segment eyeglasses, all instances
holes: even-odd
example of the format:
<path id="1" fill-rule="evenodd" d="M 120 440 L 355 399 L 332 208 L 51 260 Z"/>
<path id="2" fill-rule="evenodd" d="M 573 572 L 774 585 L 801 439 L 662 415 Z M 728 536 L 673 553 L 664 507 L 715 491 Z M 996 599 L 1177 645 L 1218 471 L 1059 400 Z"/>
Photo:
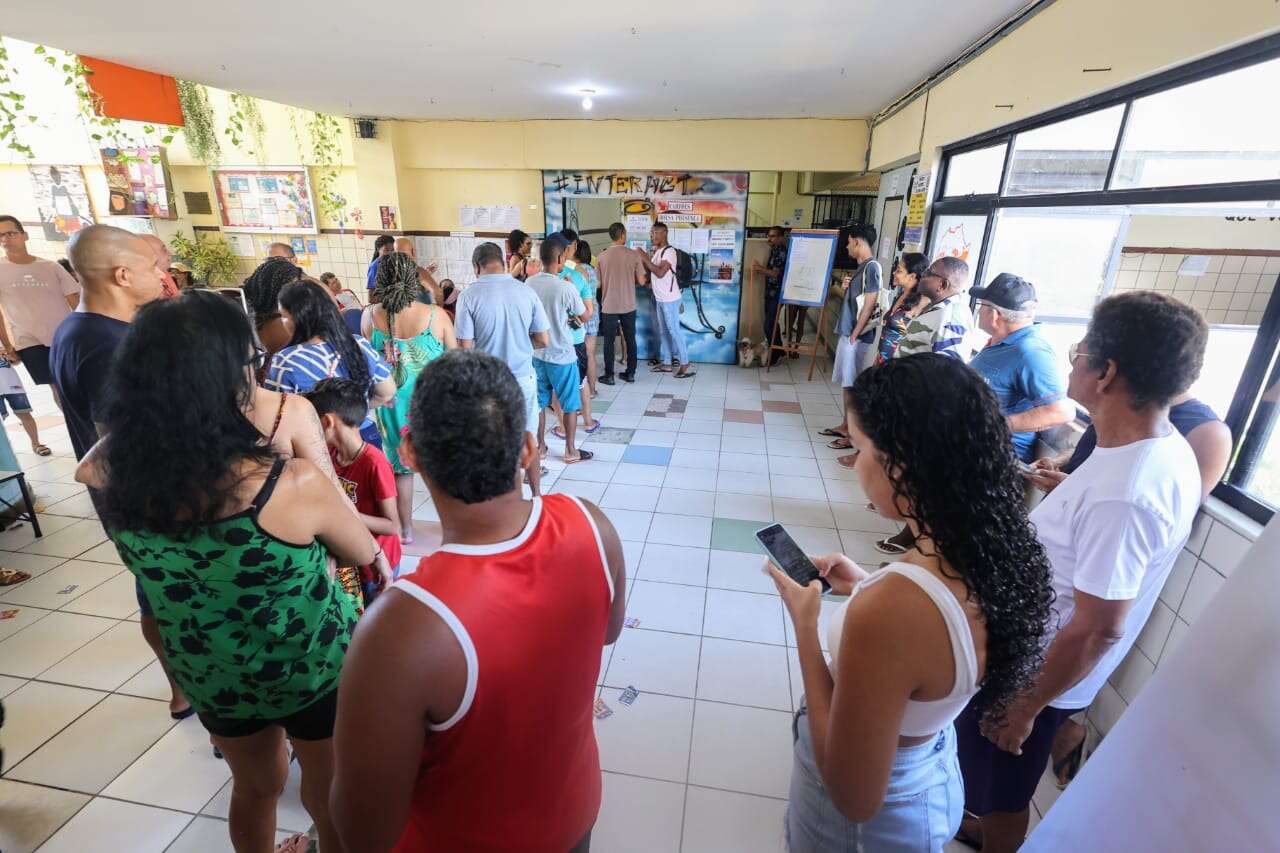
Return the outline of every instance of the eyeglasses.
<path id="1" fill-rule="evenodd" d="M 1070 344 L 1068 352 L 1068 361 L 1073 365 L 1080 356 L 1085 356 L 1090 355 L 1090 353 L 1081 349 L 1081 342 Z"/>
<path id="2" fill-rule="evenodd" d="M 262 369 L 266 361 L 268 353 L 266 349 L 255 344 L 254 352 L 245 363 L 247 366 L 251 366 L 256 370 Z"/>
<path id="3" fill-rule="evenodd" d="M 20 236 L 25 236 L 25 232 L 21 231 L 7 231 L 3 232 L 0 232 L 0 240 L 3 240 Z"/>

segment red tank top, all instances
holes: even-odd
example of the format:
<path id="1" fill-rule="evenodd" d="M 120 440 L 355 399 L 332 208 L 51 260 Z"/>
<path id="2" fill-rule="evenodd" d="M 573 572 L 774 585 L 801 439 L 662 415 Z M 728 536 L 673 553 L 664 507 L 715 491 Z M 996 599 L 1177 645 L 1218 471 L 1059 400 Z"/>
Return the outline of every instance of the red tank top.
<path id="1" fill-rule="evenodd" d="M 451 719 L 429 727 L 408 823 L 394 850 L 565 853 L 591 829 L 601 804 L 601 774 L 591 712 L 614 589 L 599 533 L 589 512 L 572 496 L 556 494 L 535 500 L 527 525 L 514 540 L 487 546 L 447 545 L 421 561 L 416 571 L 394 585 L 433 610 L 453 631 L 467 659 L 468 676 L 462 703 Z"/>

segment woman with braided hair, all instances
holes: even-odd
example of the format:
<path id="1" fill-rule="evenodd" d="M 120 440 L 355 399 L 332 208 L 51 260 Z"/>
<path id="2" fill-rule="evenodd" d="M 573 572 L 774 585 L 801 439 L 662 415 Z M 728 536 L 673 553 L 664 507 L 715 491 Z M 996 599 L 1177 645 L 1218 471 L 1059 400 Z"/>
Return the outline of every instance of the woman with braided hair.
<path id="1" fill-rule="evenodd" d="M 268 358 L 288 346 L 292 337 L 292 331 L 283 320 L 279 304 L 279 294 L 286 285 L 303 278 L 303 270 L 284 257 L 270 257 L 257 267 L 244 282 L 242 287 L 260 342 L 265 350 Z"/>
<path id="2" fill-rule="evenodd" d="M 383 450 L 395 470 L 397 489 L 397 506 L 402 528 L 401 540 L 406 544 L 412 543 L 413 473 L 400 458 L 398 450 L 404 438 L 402 431 L 408 424 L 410 403 L 418 375 L 426 365 L 450 349 L 457 347 L 453 325 L 446 311 L 436 305 L 423 304 L 417 300 L 423 290 L 416 261 L 405 253 L 396 252 L 382 258 L 375 279 L 375 303 L 362 317 L 362 333 L 390 364 L 397 391 L 391 403 L 377 411 L 378 424 L 383 434 Z"/>

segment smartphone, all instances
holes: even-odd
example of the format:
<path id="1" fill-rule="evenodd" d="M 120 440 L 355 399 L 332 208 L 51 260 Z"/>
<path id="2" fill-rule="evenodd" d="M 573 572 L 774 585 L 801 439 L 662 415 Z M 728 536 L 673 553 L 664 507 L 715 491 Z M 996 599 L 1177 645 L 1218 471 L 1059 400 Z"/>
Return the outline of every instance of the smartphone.
<path id="1" fill-rule="evenodd" d="M 773 524 L 757 531 L 755 535 L 774 563 L 799 584 L 806 586 L 815 579 L 821 583 L 824 595 L 832 588 L 825 578 L 821 577 L 817 568 L 793 539 L 780 524 Z"/>
<path id="2" fill-rule="evenodd" d="M 1038 469 L 1027 463 L 1019 459 L 1015 459 L 1015 462 L 1018 472 L 1024 476 L 1034 476 L 1038 473 Z"/>

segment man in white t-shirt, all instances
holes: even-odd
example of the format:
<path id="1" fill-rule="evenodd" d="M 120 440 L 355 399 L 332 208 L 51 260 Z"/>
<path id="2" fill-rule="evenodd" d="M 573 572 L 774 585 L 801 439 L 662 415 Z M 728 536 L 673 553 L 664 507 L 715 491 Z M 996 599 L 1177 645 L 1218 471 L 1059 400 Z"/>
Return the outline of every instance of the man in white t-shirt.
<path id="1" fill-rule="evenodd" d="M 33 256 L 27 250 L 27 234 L 20 220 L 10 215 L 0 215 L 0 246 L 4 250 L 5 260 L 0 266 L 0 339 L 3 346 L 2 356 L 11 364 L 24 363 L 36 384 L 50 385 L 49 348 L 58 325 L 79 304 L 80 286 L 60 264 Z M 14 336 L 10 340 L 9 328 Z"/>
<path id="2" fill-rule="evenodd" d="M 1110 297 L 1097 305 L 1084 340 L 1071 348 L 1068 395 L 1088 409 L 1099 438 L 1095 453 L 1033 510 L 1030 516 L 1052 564 L 1058 622 L 1041 669 L 1028 693 L 1009 707 L 1002 720 L 981 720 L 968 708 L 956 722 L 961 766 L 966 787 L 966 810 L 981 818 L 962 825 L 961 839 L 979 841 L 984 853 L 1015 851 L 1025 836 L 1030 801 L 1049 757 L 1055 731 L 1068 716 L 1089 706 L 1141 631 L 1188 535 L 1202 497 L 1199 467 L 1189 444 L 1168 421 L 1169 404 L 1199 377 L 1207 339 L 1208 327 L 1195 309 L 1162 294 L 1140 291 Z"/>
<path id="3" fill-rule="evenodd" d="M 697 373 L 691 369 L 683 330 L 680 323 L 680 312 L 682 295 L 676 275 L 678 256 L 676 251 L 668 242 L 668 225 L 658 222 L 651 228 L 652 256 L 647 255 L 642 249 L 636 249 L 650 275 L 650 283 L 655 301 L 660 353 L 660 363 L 653 368 L 653 372 L 672 372 L 673 355 L 678 366 L 675 370 L 675 378 L 689 378 Z"/>

